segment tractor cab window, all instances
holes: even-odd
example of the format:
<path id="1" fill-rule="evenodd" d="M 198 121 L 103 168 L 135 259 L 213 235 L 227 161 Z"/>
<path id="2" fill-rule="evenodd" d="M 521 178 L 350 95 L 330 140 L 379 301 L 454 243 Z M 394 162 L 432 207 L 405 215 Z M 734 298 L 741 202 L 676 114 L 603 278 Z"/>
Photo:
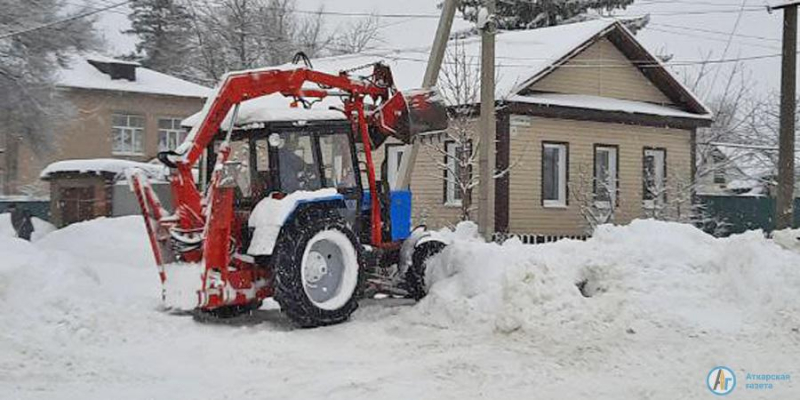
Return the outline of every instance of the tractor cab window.
<path id="1" fill-rule="evenodd" d="M 243 139 L 238 141 L 230 141 L 231 151 L 228 159 L 228 163 L 234 163 L 238 165 L 235 176 L 236 190 L 237 197 L 249 198 L 252 194 L 250 167 L 250 150 L 249 143 Z M 217 141 L 214 145 L 214 154 L 217 154 L 222 141 Z M 208 165 L 209 171 L 213 171 L 214 165 Z M 211 162 L 216 162 L 212 158 Z"/>
<path id="2" fill-rule="evenodd" d="M 267 138 L 260 138 L 252 141 L 250 152 L 252 168 L 251 167 L 253 197 L 257 200 L 262 198 L 266 195 L 273 189 L 272 184 L 272 180 L 269 161 L 269 146 Z"/>
<path id="3" fill-rule="evenodd" d="M 312 138 L 311 135 L 294 132 L 290 132 L 281 134 L 281 141 L 278 152 L 280 181 L 281 181 L 281 190 L 286 193 L 290 193 L 301 190 L 310 191 L 321 189 L 321 185 L 318 166 L 315 162 Z"/>
<path id="4" fill-rule="evenodd" d="M 324 174 L 324 185 L 331 188 L 344 189 L 352 188 L 356 187 L 356 177 L 353 162 L 349 138 L 347 134 L 343 133 L 327 134 L 319 136 L 320 147 Z"/>

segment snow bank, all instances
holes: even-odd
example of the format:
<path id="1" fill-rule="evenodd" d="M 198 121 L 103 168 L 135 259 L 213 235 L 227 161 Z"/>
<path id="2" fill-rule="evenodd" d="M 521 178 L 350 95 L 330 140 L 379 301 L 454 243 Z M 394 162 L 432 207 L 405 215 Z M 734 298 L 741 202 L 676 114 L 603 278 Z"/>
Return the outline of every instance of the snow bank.
<path id="1" fill-rule="evenodd" d="M 74 224 L 66 228 L 52 232 L 33 244 L 14 238 L 0 237 L 0 298 L 11 313 L 5 313 L 0 320 L 0 332 L 12 332 L 11 339 L 20 341 L 19 349 L 42 346 L 49 348 L 74 340 L 108 340 L 115 327 L 125 324 L 125 313 L 139 314 L 158 307 L 160 300 L 157 276 L 144 227 L 139 216 L 114 219 L 102 219 Z M 33 331 L 40 332 L 34 336 L 25 333 Z M 103 329 L 97 329 L 100 323 L 105 325 Z"/>
<path id="2" fill-rule="evenodd" d="M 479 393 L 488 398 L 529 398 L 531 392 L 544 399 L 702 398 L 709 395 L 703 381 L 712 366 L 729 365 L 744 382 L 745 372 L 796 372 L 800 323 L 797 295 L 800 255 L 783 249 L 757 231 L 727 239 L 714 239 L 688 226 L 639 220 L 627 227 L 604 227 L 588 242 L 567 241 L 531 247 L 512 240 L 503 245 L 482 243 L 471 224 L 461 224 L 451 235 L 455 243 L 429 265 L 433 282 L 430 295 L 420 303 L 365 300 L 349 323 L 313 330 L 294 330 L 271 304 L 249 318 L 229 325 L 199 324 L 186 317 L 163 313 L 159 281 L 140 216 L 87 221 L 52 233 L 33 243 L 0 236 L 0 298 L 5 308 L 0 314 L 0 393 L 15 399 L 192 399 L 216 397 L 263 398 L 266 390 L 281 399 L 433 398 L 468 399 Z M 793 398 L 791 382 L 768 393 L 772 398 Z M 586 298 L 574 283 L 584 281 Z M 191 280 L 192 269 L 183 269 Z"/>
<path id="3" fill-rule="evenodd" d="M 34 231 L 31 238 L 32 241 L 37 241 L 46 235 L 54 231 L 55 227 L 48 222 L 33 216 L 32 221 L 34 227 Z M 2 213 L 0 216 L 0 238 L 16 238 L 16 234 L 11 223 L 10 213 Z"/>
<path id="4" fill-rule="evenodd" d="M 490 327 L 499 332 L 523 331 L 530 334 L 579 340 L 589 332 L 617 332 L 667 329 L 687 333 L 712 332 L 735 333 L 765 331 L 790 319 L 797 323 L 800 306 L 796 291 L 800 284 L 800 254 L 783 250 L 760 232 L 751 232 L 725 239 L 716 239 L 691 226 L 669 223 L 639 220 L 628 226 L 603 226 L 588 242 L 564 241 L 547 245 L 530 246 L 513 239 L 502 245 L 482 243 L 478 238 L 473 225 L 460 226 L 454 234 L 455 242 L 443 254 L 431 260 L 428 269 L 432 282 L 429 296 L 419 304 L 412 317 L 414 321 L 447 327 L 458 326 Z"/>
<path id="5" fill-rule="evenodd" d="M 775 231 L 771 234 L 775 243 L 788 250 L 791 250 L 800 253 L 800 229 L 787 229 L 779 231 Z"/>

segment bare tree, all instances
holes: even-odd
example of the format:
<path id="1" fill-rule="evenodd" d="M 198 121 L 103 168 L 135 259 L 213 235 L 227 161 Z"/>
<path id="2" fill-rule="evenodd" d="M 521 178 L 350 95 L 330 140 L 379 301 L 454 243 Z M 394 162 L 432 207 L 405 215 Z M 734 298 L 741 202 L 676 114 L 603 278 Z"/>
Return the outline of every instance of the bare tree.
<path id="1" fill-rule="evenodd" d="M 583 163 L 578 166 L 577 180 L 568 182 L 569 192 L 579 211 L 585 222 L 584 230 L 587 235 L 592 235 L 598 226 L 612 222 L 616 211 L 616 206 L 619 201 L 619 197 L 616 188 L 616 184 L 609 181 L 616 178 L 598 179 L 595 175 L 593 165 L 587 163 Z"/>
<path id="2" fill-rule="evenodd" d="M 358 53 L 369 49 L 380 41 L 380 19 L 376 14 L 369 17 L 353 21 L 340 29 L 340 33 L 334 37 L 331 53 L 335 55 Z"/>
<path id="3" fill-rule="evenodd" d="M 326 35 L 325 31 L 324 8 L 320 7 L 316 13 L 301 20 L 296 35 L 296 43 L 305 54 L 310 57 L 316 57 L 320 55 L 330 46 L 334 39 L 332 35 Z"/>
<path id="4" fill-rule="evenodd" d="M 477 62 L 475 58 L 467 55 L 463 43 L 456 41 L 446 54 L 441 73 L 438 87 L 448 107 L 448 130 L 441 134 L 440 138 L 422 142 L 427 153 L 434 160 L 440 171 L 444 171 L 441 177 L 445 182 L 447 202 L 454 206 L 459 206 L 460 220 L 469 220 L 474 210 L 471 199 L 472 190 L 479 184 L 479 177 L 477 173 L 478 151 L 480 144 L 480 136 L 476 129 L 475 121 L 480 93 L 480 73 L 474 66 Z"/>

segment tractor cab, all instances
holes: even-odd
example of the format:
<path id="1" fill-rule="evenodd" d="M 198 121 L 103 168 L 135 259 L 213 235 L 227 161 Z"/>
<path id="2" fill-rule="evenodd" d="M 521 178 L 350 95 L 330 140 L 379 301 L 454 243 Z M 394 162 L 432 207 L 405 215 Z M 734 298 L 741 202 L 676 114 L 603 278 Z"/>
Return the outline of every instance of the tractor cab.
<path id="1" fill-rule="evenodd" d="M 241 227 L 241 248 L 246 249 L 252 236 L 252 230 L 246 228 L 249 216 L 258 203 L 266 197 L 279 199 L 296 192 L 312 192 L 330 188 L 334 189 L 343 196 L 345 207 L 338 211 L 364 242 L 369 242 L 369 228 L 365 223 L 368 219 L 371 205 L 364 162 L 358 156 L 363 150 L 360 141 L 354 140 L 351 124 L 344 121 L 312 121 L 303 123 L 289 122 L 270 123 L 255 129 L 236 129 L 231 138 L 231 153 L 226 164 L 235 167 L 234 212 L 237 226 Z M 383 238 L 387 243 L 400 241 L 410 236 L 411 224 L 411 195 L 409 191 L 389 190 L 388 184 L 381 180 L 378 192 L 384 224 L 383 229 Z M 207 150 L 203 171 L 203 183 L 207 185 L 215 164 L 218 146 L 226 139 L 222 131 Z"/>

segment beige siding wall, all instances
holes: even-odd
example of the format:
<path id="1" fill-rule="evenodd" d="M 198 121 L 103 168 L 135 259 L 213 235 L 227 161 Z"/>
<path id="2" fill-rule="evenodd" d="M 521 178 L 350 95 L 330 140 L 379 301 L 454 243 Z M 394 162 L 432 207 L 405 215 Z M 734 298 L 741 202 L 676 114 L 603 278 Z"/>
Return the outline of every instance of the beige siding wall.
<path id="1" fill-rule="evenodd" d="M 158 151 L 158 119 L 164 117 L 185 118 L 200 110 L 204 104 L 202 99 L 90 90 L 69 90 L 64 92 L 66 98 L 74 105 L 74 115 L 71 122 L 55 133 L 54 151 L 36 153 L 23 145 L 20 150 L 18 178 L 15 185 L 17 189 L 24 185 L 46 185 L 39 181 L 39 173 L 50 162 L 67 159 L 96 158 L 123 158 L 138 161 L 148 161 L 154 158 Z M 141 156 L 118 157 L 112 154 L 111 116 L 116 113 L 144 115 L 146 119 L 144 135 L 145 154 Z"/>
<path id="2" fill-rule="evenodd" d="M 444 157 L 434 149 L 443 148 L 442 139 L 437 136 L 431 136 L 422 140 L 412 177 L 411 185 L 413 209 L 412 213 L 414 225 L 425 224 L 432 228 L 437 228 L 455 225 L 460 219 L 460 208 L 444 204 L 444 173 L 436 162 L 444 162 Z M 373 151 L 373 160 L 379 171 L 386 156 L 388 146 L 385 145 Z M 394 140 L 388 140 L 387 145 L 400 144 Z"/>
<path id="3" fill-rule="evenodd" d="M 532 86 L 531 89 L 539 91 L 572 94 L 582 94 L 662 104 L 671 104 L 670 100 L 645 77 L 609 40 L 604 38 L 588 48 L 561 67 Z"/>
<path id="4" fill-rule="evenodd" d="M 642 192 L 643 151 L 645 147 L 665 148 L 667 152 L 667 179 L 683 179 L 689 182 L 691 175 L 691 131 L 593 122 L 524 117 L 521 122 L 528 122 L 530 126 L 511 126 L 511 164 L 516 163 L 510 173 L 509 211 L 510 215 L 509 229 L 512 234 L 577 235 L 585 233 L 586 224 L 580 213 L 573 192 L 569 197 L 569 206 L 560 209 L 543 208 L 541 198 L 541 161 L 543 141 L 568 142 L 568 177 L 570 190 L 574 192 L 581 181 L 581 168 L 587 176 L 582 180 L 590 182 L 593 171 L 594 144 L 619 145 L 619 204 L 613 222 L 623 224 L 644 215 Z"/>

